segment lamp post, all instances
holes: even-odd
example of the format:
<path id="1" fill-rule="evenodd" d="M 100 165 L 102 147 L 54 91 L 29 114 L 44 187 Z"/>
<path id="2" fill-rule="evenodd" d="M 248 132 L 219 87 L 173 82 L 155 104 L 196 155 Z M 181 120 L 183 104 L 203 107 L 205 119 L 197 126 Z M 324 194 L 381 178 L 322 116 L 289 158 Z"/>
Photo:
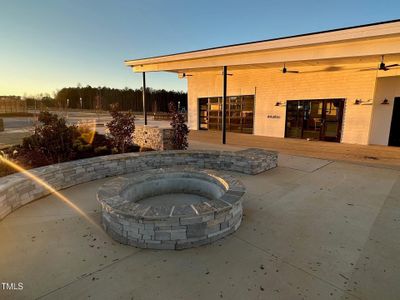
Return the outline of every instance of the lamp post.
<path id="1" fill-rule="evenodd" d="M 68 113 L 69 101 L 71 100 L 67 99 L 66 102 L 66 118 L 68 118 Z"/>
<path id="2" fill-rule="evenodd" d="M 80 106 L 82 110 L 83 108 L 83 101 L 81 96 L 79 100 L 80 100 Z"/>

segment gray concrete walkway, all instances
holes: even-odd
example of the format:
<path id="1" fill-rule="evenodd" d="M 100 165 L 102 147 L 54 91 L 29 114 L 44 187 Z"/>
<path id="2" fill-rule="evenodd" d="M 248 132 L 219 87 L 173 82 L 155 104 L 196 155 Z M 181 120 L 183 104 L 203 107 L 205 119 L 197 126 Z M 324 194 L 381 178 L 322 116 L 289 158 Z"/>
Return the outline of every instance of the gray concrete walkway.
<path id="1" fill-rule="evenodd" d="M 180 251 L 141 250 L 116 243 L 95 226 L 91 225 L 53 196 L 49 196 L 23 207 L 0 222 L 0 282 L 22 282 L 25 288 L 20 291 L 0 291 L 0 299 L 250 299 L 398 299 L 400 294 L 400 241 L 400 172 L 396 170 L 287 155 L 280 155 L 279 168 L 254 176 L 235 174 L 247 187 L 244 204 L 244 220 L 236 233 L 211 245 Z M 61 192 L 83 210 L 99 224 L 99 207 L 95 198 L 96 190 L 107 178 L 67 189 Z M 202 143 L 192 143 L 192 148 L 213 147 Z"/>

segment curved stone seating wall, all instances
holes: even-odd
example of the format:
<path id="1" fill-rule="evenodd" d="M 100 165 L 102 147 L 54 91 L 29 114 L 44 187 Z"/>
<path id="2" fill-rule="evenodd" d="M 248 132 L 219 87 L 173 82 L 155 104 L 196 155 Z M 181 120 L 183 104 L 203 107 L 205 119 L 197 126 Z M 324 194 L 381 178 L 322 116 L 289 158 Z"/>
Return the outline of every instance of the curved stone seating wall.
<path id="1" fill-rule="evenodd" d="M 32 174 L 40 178 L 57 190 L 98 179 L 157 168 L 175 167 L 181 165 L 193 166 L 198 168 L 234 171 L 254 175 L 265 171 L 277 166 L 277 153 L 259 149 L 250 148 L 245 150 L 233 152 L 229 151 L 192 150 L 186 151 L 170 151 L 130 153 L 97 157 L 47 166 L 29 170 Z M 0 178 L 0 220 L 23 205 L 50 194 L 48 190 L 22 174 L 18 173 Z"/>

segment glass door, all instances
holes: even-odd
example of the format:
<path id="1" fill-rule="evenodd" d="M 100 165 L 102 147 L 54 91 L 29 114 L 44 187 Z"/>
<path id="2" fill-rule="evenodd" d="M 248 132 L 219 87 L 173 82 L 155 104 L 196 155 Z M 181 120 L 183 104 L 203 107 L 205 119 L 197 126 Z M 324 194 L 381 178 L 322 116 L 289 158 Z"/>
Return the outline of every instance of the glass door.
<path id="1" fill-rule="evenodd" d="M 340 142 L 341 133 L 342 125 L 342 121 L 344 106 L 344 100 L 340 99 L 335 99 L 331 100 L 324 100 L 324 109 L 323 124 L 321 134 L 321 140 L 329 141 Z"/>
<path id="2" fill-rule="evenodd" d="M 303 133 L 302 138 L 309 139 L 320 140 L 321 134 L 321 129 L 323 122 L 323 112 L 324 100 L 313 100 L 311 101 L 303 101 L 304 105 L 303 124 Z"/>
<path id="3" fill-rule="evenodd" d="M 202 130 L 207 130 L 208 128 L 208 98 L 202 98 L 204 99 L 199 99 L 199 129 Z"/>
<path id="4" fill-rule="evenodd" d="M 241 115 L 241 132 L 244 133 L 252 134 L 253 133 L 254 121 L 254 96 L 243 96 L 240 117 Z"/>
<path id="5" fill-rule="evenodd" d="M 285 137 L 327 141 L 340 142 L 342 126 L 342 122 L 344 107 L 344 99 L 323 99 L 319 100 L 291 100 L 287 101 L 286 110 L 286 116 Z"/>
<path id="6" fill-rule="evenodd" d="M 211 130 L 221 130 L 222 126 L 222 112 L 221 105 L 222 107 L 221 101 L 222 99 L 218 97 L 214 97 L 216 98 L 209 98 L 209 127 L 207 127 Z"/>
<path id="7" fill-rule="evenodd" d="M 303 118 L 303 101 L 287 101 L 286 116 L 286 122 L 285 137 L 294 138 L 302 138 L 302 130 L 303 124 L 302 126 Z"/>

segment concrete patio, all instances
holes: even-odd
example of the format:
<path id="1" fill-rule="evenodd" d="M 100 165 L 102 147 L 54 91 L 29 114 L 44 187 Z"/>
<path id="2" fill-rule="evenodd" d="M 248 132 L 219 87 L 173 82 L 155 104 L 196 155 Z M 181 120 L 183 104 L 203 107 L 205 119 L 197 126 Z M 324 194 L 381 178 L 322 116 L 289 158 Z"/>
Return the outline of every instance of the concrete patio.
<path id="1" fill-rule="evenodd" d="M 280 154 L 279 167 L 255 176 L 232 173 L 244 183 L 247 189 L 244 202 L 244 220 L 237 232 L 211 245 L 181 251 L 145 250 L 117 244 L 97 227 L 89 223 L 52 195 L 25 206 L 10 215 L 0 222 L 0 282 L 23 282 L 24 288 L 20 291 L 0 291 L 0 299 L 222 299 L 397 299 L 400 294 L 400 243 L 398 237 L 400 226 L 400 171 L 390 168 Z M 95 198 L 98 187 L 109 179 L 102 179 L 66 189 L 61 192 L 86 212 L 95 222 L 99 223 L 99 206 Z M 192 141 L 192 148 L 221 148 L 217 145 Z M 237 146 L 226 146 L 230 150 L 241 149 Z"/>

